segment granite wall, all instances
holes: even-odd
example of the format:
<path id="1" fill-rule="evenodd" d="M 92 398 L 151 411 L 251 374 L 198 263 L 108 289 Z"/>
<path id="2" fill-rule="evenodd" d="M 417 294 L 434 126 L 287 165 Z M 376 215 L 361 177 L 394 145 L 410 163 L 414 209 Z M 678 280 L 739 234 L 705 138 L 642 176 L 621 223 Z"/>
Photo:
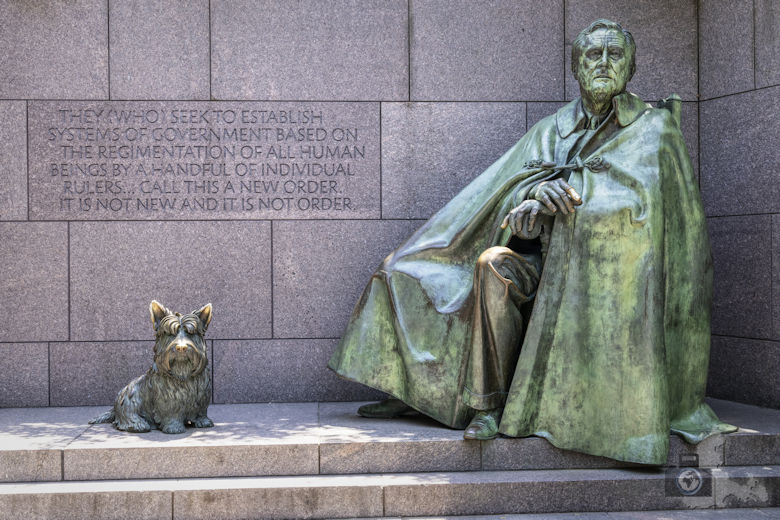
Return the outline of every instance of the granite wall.
<path id="1" fill-rule="evenodd" d="M 712 240 L 716 280 L 712 324 L 713 339 L 708 393 L 713 396 L 780 408 L 780 161 L 777 153 L 780 134 L 780 3 L 773 0 L 707 1 L 699 3 L 699 91 L 701 188 Z"/>
<path id="2" fill-rule="evenodd" d="M 650 102 L 675 92 L 684 98 L 683 129 L 702 187 L 715 249 L 716 293 L 710 393 L 715 396 L 780 407 L 780 365 L 780 218 L 777 175 L 778 108 L 777 11 L 772 2 L 555 0 L 433 0 L 205 1 L 81 0 L 38 2 L 0 0 L 0 245 L 0 296 L 6 316 L 0 322 L 0 406 L 58 406 L 108 404 L 122 385 L 149 366 L 152 340 L 147 304 L 154 297 L 175 310 L 189 311 L 211 300 L 215 310 L 210 333 L 214 403 L 372 399 L 376 392 L 337 379 L 324 366 L 368 277 L 386 254 L 525 133 L 528 127 L 578 94 L 568 66 L 571 41 L 586 24 L 600 16 L 619 20 L 633 32 L 638 44 L 638 74 L 629 88 Z"/>

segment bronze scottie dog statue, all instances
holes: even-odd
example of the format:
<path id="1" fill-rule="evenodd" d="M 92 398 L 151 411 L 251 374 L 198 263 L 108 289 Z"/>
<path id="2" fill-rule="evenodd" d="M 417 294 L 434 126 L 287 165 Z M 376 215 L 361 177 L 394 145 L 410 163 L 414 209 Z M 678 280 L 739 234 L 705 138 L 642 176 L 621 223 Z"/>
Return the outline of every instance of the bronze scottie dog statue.
<path id="1" fill-rule="evenodd" d="M 90 424 L 111 422 L 117 429 L 130 432 L 147 432 L 156 427 L 165 433 L 183 433 L 187 424 L 200 428 L 212 427 L 213 423 L 207 416 L 207 410 L 210 399 L 209 392 L 209 378 L 207 350 L 204 335 L 211 320 L 212 306 L 208 304 L 196 311 L 183 315 L 171 312 L 156 301 L 150 303 L 151 318 L 156 335 L 153 366 L 145 374 L 132 381 L 120 391 L 111 410 L 93 419 Z"/>

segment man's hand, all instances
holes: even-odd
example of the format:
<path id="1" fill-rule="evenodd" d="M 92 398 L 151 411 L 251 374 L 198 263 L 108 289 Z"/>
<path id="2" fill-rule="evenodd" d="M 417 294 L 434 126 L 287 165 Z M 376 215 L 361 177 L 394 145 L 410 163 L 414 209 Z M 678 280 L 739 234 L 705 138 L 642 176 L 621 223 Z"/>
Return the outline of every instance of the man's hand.
<path id="1" fill-rule="evenodd" d="M 552 215 L 554 212 L 550 210 L 537 200 L 526 200 L 510 211 L 504 219 L 501 225 L 501 229 L 505 229 L 509 225 L 514 235 L 521 236 L 529 236 L 534 229 L 538 215 Z M 522 230 L 522 221 L 528 215 L 527 226 L 526 224 L 527 231 Z"/>
<path id="2" fill-rule="evenodd" d="M 556 179 L 548 181 L 542 182 L 536 189 L 534 197 L 537 201 L 541 202 L 550 212 L 554 213 L 559 210 L 565 215 L 574 212 L 574 206 L 582 205 L 582 198 L 567 182 L 562 179 Z"/>

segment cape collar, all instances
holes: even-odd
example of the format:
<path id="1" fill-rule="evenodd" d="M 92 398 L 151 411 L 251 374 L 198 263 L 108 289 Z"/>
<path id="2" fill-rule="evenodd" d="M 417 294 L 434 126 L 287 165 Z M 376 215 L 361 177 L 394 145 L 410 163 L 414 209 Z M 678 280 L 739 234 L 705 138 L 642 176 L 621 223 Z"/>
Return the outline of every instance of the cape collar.
<path id="1" fill-rule="evenodd" d="M 643 113 L 651 107 L 634 94 L 627 91 L 612 98 L 612 105 L 616 115 L 618 124 L 622 127 L 626 127 L 632 123 Z M 561 108 L 556 114 L 556 122 L 559 135 L 564 138 L 567 137 L 578 128 L 586 122 L 586 116 L 580 98 L 577 98 Z"/>

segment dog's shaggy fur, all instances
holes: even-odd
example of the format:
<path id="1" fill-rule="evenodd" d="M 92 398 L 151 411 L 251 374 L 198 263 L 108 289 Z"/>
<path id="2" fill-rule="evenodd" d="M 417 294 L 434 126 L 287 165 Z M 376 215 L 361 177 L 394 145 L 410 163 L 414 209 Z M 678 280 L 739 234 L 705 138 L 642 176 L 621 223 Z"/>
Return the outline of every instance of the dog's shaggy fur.
<path id="1" fill-rule="evenodd" d="M 132 381 L 120 391 L 111 410 L 93 419 L 90 424 L 111 422 L 117 429 L 130 432 L 148 432 L 152 428 L 157 428 L 166 433 L 183 433 L 187 424 L 198 428 L 213 427 L 213 422 L 207 416 L 207 410 L 210 399 L 209 392 L 209 378 L 207 350 L 204 335 L 211 320 L 212 310 L 211 303 L 187 315 L 172 312 L 153 300 L 150 305 L 150 313 L 156 336 L 153 365 L 145 374 Z"/>

